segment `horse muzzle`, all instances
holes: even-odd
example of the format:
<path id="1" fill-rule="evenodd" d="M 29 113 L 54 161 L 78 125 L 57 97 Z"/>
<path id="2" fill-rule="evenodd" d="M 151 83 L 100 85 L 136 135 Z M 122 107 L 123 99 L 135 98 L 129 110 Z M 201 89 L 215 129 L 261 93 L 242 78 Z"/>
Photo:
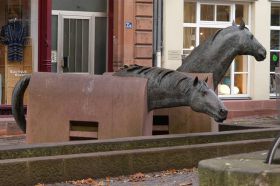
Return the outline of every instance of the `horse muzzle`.
<path id="1" fill-rule="evenodd" d="M 226 109 L 220 109 L 217 117 L 214 117 L 214 120 L 217 122 L 224 122 L 222 121 L 226 120 L 228 112 Z"/>
<path id="2" fill-rule="evenodd" d="M 258 53 L 255 57 L 256 60 L 259 61 L 263 61 L 266 57 L 266 50 L 262 49 L 260 49 L 259 48 Z"/>

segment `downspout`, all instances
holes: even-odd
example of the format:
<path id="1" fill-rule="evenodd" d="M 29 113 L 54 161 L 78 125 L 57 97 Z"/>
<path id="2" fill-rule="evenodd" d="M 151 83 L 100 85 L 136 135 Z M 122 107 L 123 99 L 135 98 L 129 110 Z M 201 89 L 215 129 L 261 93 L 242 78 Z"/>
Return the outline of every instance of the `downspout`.
<path id="1" fill-rule="evenodd" d="M 157 66 L 157 54 L 156 56 L 157 48 L 157 24 L 158 26 L 157 22 L 158 8 L 157 4 L 158 0 L 153 0 L 153 62 L 152 66 Z"/>
<path id="2" fill-rule="evenodd" d="M 161 67 L 161 61 L 162 51 L 161 53 L 162 49 L 162 14 L 163 2 L 162 0 L 158 0 L 158 16 L 157 16 L 158 18 L 157 25 L 158 23 L 157 28 L 157 67 Z"/>
<path id="3" fill-rule="evenodd" d="M 162 37 L 162 13 L 163 1 L 161 0 L 153 0 L 153 18 L 154 16 L 153 23 L 153 66 L 160 67 L 161 67 L 161 63 Z"/>

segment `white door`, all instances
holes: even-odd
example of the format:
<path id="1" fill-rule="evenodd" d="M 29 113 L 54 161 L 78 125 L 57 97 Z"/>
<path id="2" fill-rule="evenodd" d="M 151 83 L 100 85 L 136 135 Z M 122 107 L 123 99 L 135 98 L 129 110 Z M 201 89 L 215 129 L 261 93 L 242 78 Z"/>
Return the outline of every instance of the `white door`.
<path id="1" fill-rule="evenodd" d="M 67 11 L 61 11 L 53 10 L 52 12 L 53 16 L 57 16 L 57 49 L 56 53 L 57 67 L 57 72 L 82 73 L 88 73 L 101 74 L 106 71 L 107 67 L 107 60 L 106 56 L 107 52 L 107 17 L 106 13 L 98 12 L 89 12 Z"/>

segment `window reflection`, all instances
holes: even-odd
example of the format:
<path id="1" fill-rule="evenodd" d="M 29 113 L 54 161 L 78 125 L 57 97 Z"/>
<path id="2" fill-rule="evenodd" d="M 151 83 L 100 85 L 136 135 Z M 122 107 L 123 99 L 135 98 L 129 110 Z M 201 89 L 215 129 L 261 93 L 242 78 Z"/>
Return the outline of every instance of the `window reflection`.
<path id="1" fill-rule="evenodd" d="M 222 5 L 217 5 L 217 21 L 230 21 L 230 6 Z"/>
<path id="2" fill-rule="evenodd" d="M 196 32 L 195 28 L 184 28 L 184 37 L 183 48 L 186 49 L 190 49 L 192 50 L 196 45 L 195 39 L 196 37 Z"/>
<path id="3" fill-rule="evenodd" d="M 239 55 L 241 56 L 237 56 L 235 59 L 235 67 L 234 71 L 237 72 L 248 72 L 248 58 L 249 57 L 245 56 Z"/>
<path id="4" fill-rule="evenodd" d="M 201 7 L 201 20 L 206 21 L 214 21 L 214 13 L 215 7 L 214 5 L 210 5 L 202 4 Z"/>
<path id="5" fill-rule="evenodd" d="M 270 43 L 271 50 L 279 50 L 280 48 L 280 37 L 279 39 L 280 35 L 280 30 L 271 30 L 271 45 Z"/>
<path id="6" fill-rule="evenodd" d="M 249 7 L 248 5 L 242 4 L 236 4 L 235 15 L 235 22 L 236 24 L 240 24 L 242 19 L 244 19 L 242 20 L 246 23 L 244 24 L 248 24 Z"/>
<path id="7" fill-rule="evenodd" d="M 234 86 L 232 92 L 232 94 L 247 94 L 247 74 L 235 74 L 234 77 Z"/>
<path id="8" fill-rule="evenodd" d="M 217 28 L 200 28 L 200 32 L 199 35 L 200 41 L 199 39 L 200 44 L 202 43 L 209 37 L 216 33 L 219 29 Z"/>
<path id="9" fill-rule="evenodd" d="M 272 6 L 271 9 L 271 26 L 280 26 L 280 6 Z"/>
<path id="10" fill-rule="evenodd" d="M 195 23 L 196 19 L 196 3 L 194 2 L 185 2 L 184 5 L 184 22 L 187 23 Z"/>
<path id="11" fill-rule="evenodd" d="M 272 74 L 270 74 L 270 94 L 276 93 L 276 78 L 274 73 Z"/>

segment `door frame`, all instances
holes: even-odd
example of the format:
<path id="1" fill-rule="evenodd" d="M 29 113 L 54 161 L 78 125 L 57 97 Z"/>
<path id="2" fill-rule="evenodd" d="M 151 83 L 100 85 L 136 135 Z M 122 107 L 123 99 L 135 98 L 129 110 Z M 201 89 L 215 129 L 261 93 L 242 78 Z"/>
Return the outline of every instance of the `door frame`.
<path id="1" fill-rule="evenodd" d="M 89 54 L 88 58 L 89 60 L 88 69 L 90 74 L 94 74 L 94 68 L 95 58 L 94 60 L 95 54 L 95 18 L 98 17 L 106 17 L 107 19 L 107 26 L 108 24 L 108 16 L 106 12 L 94 12 L 74 11 L 54 10 L 52 10 L 52 15 L 54 15 L 58 16 L 58 30 L 57 51 L 57 70 L 58 74 L 63 72 L 62 68 L 63 52 L 63 37 L 64 27 L 63 20 L 68 18 L 69 19 L 85 19 L 89 20 Z M 106 71 L 108 71 L 108 56 L 106 56 Z M 105 42 L 106 42 L 106 53 L 108 53 L 108 37 Z M 108 25 L 107 28 L 106 32 L 108 33 Z"/>

